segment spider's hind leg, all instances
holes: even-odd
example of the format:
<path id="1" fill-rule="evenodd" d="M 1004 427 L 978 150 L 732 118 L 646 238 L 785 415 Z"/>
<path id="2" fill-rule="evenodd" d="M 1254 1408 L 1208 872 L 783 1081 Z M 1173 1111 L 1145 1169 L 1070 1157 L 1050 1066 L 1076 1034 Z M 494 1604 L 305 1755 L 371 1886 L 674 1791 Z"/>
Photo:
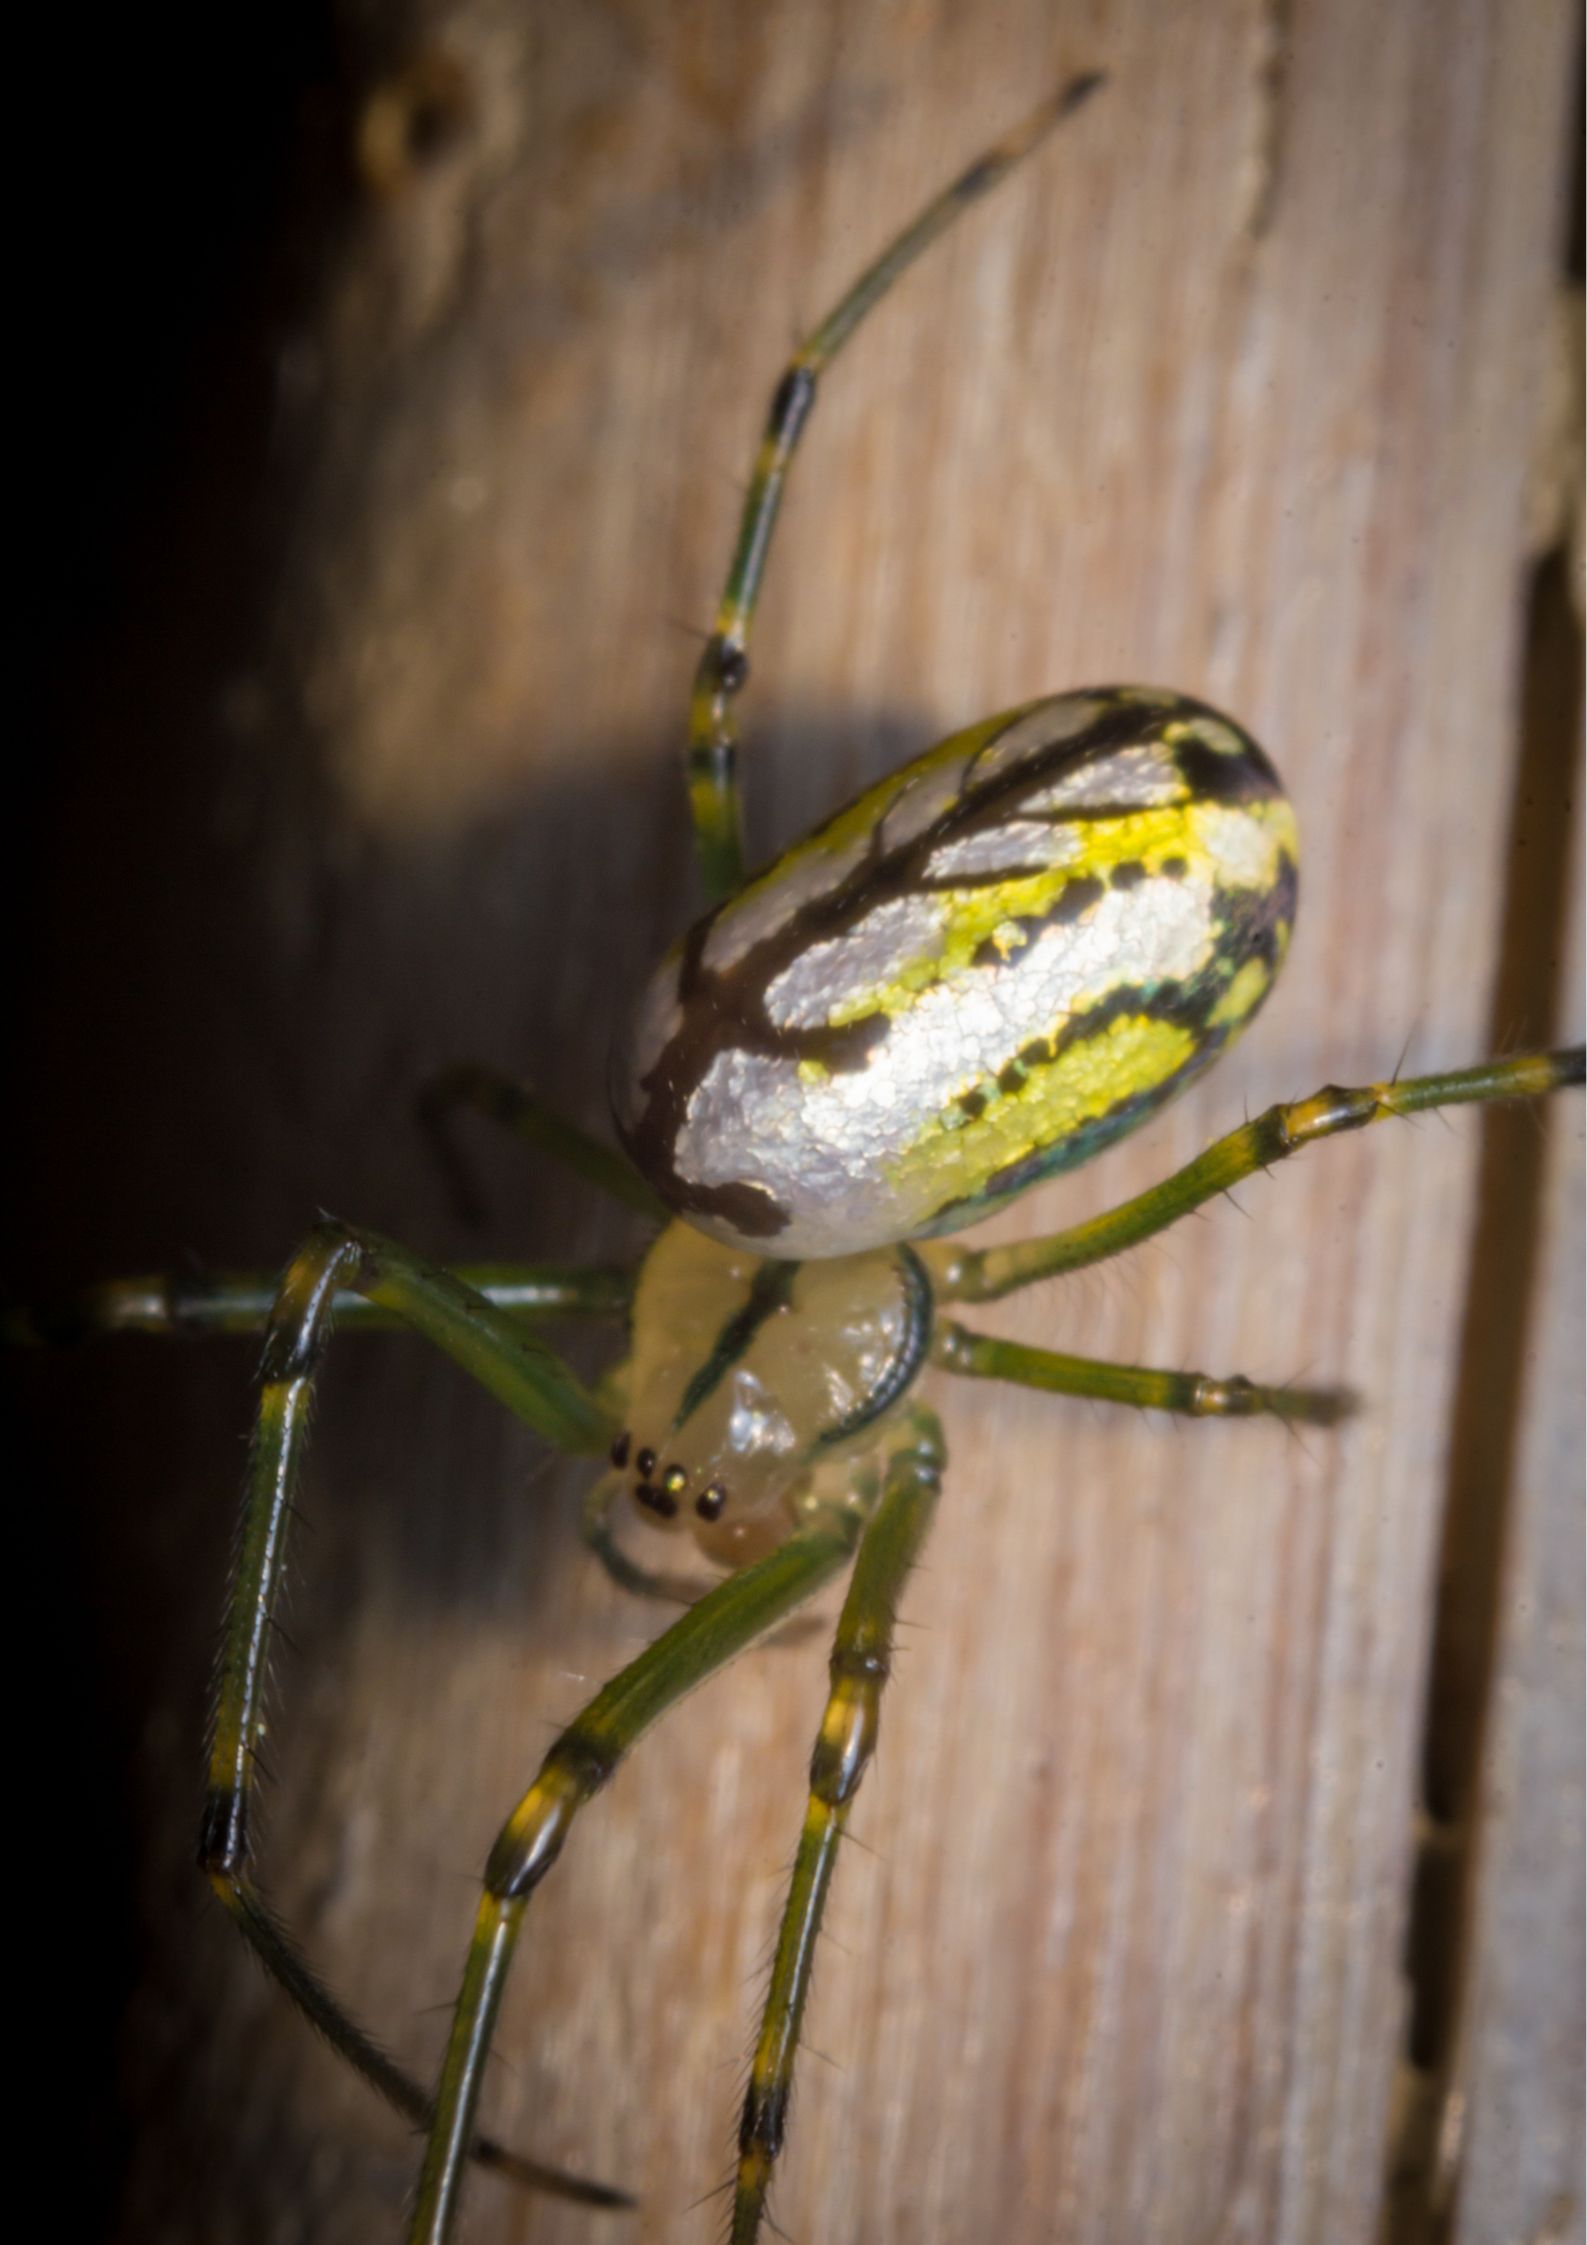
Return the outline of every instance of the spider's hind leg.
<path id="1" fill-rule="evenodd" d="M 499 1068 L 463 1061 L 445 1068 L 422 1086 L 416 1102 L 419 1122 L 429 1139 L 458 1211 L 468 1221 L 481 1221 L 484 1212 L 472 1173 L 457 1143 L 453 1122 L 459 1110 L 476 1112 L 501 1125 L 535 1151 L 546 1153 L 622 1204 L 655 1222 L 665 1222 L 670 1214 L 622 1153 L 551 1110 L 528 1086 Z"/>
<path id="2" fill-rule="evenodd" d="M 910 1415 L 910 1439 L 890 1454 L 881 1495 L 866 1524 L 830 1656 L 830 1692 L 811 1760 L 809 1798 L 772 1966 L 771 1980 L 741 2117 L 731 2232 L 732 2245 L 752 2245 L 758 2235 L 773 2168 L 782 2146 L 796 2053 L 823 1912 L 849 1811 L 877 1743 L 882 1689 L 889 1675 L 898 1597 L 931 1525 L 946 1457 L 941 1428 L 934 1414 L 917 1405 Z"/>
<path id="3" fill-rule="evenodd" d="M 1104 82 L 1100 73 L 1073 77 L 1005 138 L 984 153 L 926 205 L 859 277 L 822 321 L 799 343 L 775 390 L 754 464 L 729 571 L 709 638 L 700 656 L 692 688 L 685 777 L 698 861 L 710 901 L 717 902 L 741 886 L 745 870 L 734 700 L 747 682 L 749 638 L 787 476 L 816 396 L 818 378 L 903 273 L 962 213 L 996 185 Z"/>
<path id="4" fill-rule="evenodd" d="M 1196 1418 L 1271 1416 L 1289 1423 L 1334 1426 L 1355 1411 L 1357 1399 L 1348 1389 L 1261 1385 L 1239 1375 L 1224 1378 L 1116 1363 L 1032 1347 L 940 1321 L 933 1341 L 932 1358 L 942 1368 L 957 1375 L 998 1380 L 1050 1392 L 1086 1397 L 1140 1409 L 1156 1409 Z"/>
<path id="5" fill-rule="evenodd" d="M 929 1244 L 920 1252 L 928 1262 L 939 1301 L 992 1301 L 1041 1280 L 1103 1261 L 1157 1234 L 1261 1169 L 1268 1169 L 1316 1141 L 1389 1119 L 1456 1105 L 1534 1098 L 1584 1083 L 1584 1050 L 1581 1046 L 1549 1052 L 1533 1052 L 1434 1075 L 1384 1081 L 1354 1088 L 1327 1086 L 1303 1101 L 1277 1105 L 1219 1139 L 1183 1168 L 1136 1197 L 1081 1224 L 1046 1237 L 978 1252 L 949 1243 Z"/>

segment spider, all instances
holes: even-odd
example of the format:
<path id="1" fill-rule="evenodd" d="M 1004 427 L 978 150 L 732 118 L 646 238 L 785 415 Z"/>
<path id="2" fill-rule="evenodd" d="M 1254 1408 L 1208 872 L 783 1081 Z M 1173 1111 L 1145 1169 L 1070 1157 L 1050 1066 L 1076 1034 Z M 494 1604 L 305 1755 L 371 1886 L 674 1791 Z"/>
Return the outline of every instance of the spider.
<path id="1" fill-rule="evenodd" d="M 778 2147 L 812 1950 L 840 1833 L 873 1745 L 898 1592 L 928 1524 L 945 1463 L 941 1429 L 920 1395 L 925 1368 L 1203 1414 L 1264 1412 L 1327 1423 L 1346 1407 L 1340 1394 L 1087 1363 L 969 1333 L 943 1312 L 1114 1254 L 1312 1138 L 1452 1101 L 1535 1095 L 1581 1077 L 1581 1054 L 1532 1056 L 1306 1100 L 1245 1125 L 1161 1187 L 1093 1223 L 1020 1249 L 965 1250 L 956 1229 L 1144 1116 L 1217 1054 L 1264 997 L 1288 936 L 1295 848 L 1288 810 L 1265 757 L 1230 721 L 1183 696 L 1113 688 L 1060 696 L 954 735 L 743 886 L 731 712 L 782 483 L 821 369 L 912 256 L 1091 89 L 1079 80 L 931 205 L 814 333 L 778 392 L 716 632 L 700 665 L 691 724 L 690 802 L 714 915 L 657 978 L 617 1076 L 618 1123 L 647 1185 L 499 1077 L 460 1070 L 434 1089 L 433 1119 L 464 1103 L 498 1113 L 630 1202 L 683 1211 L 648 1256 L 631 1298 L 607 1277 L 494 1276 L 474 1290 L 367 1233 L 323 1226 L 292 1265 L 273 1312 L 255 1469 L 217 1719 L 204 1859 L 219 1896 L 298 2003 L 431 2137 L 412 2234 L 447 2234 L 469 2152 L 525 2173 L 528 2166 L 473 2135 L 488 2030 L 528 1899 L 580 1808 L 649 1719 L 852 1560 L 804 1829 L 744 2116 L 734 2234 L 755 2235 Z M 271 1606 L 307 1408 L 331 1312 L 414 1324 L 555 1443 L 610 1456 L 587 1509 L 591 1544 L 631 1588 L 675 1596 L 676 1581 L 630 1559 L 612 1527 L 619 1498 L 733 1570 L 608 1687 L 559 1742 L 497 1845 L 435 2109 L 342 2015 L 265 1909 L 249 1876 L 248 1817 Z M 628 1304 L 634 1341 L 625 1366 L 593 1391 L 523 1331 L 516 1313 L 537 1306 L 599 1311 Z M 104 1323 L 216 1323 L 256 1314 L 242 1295 L 169 1289 L 102 1296 Z M 1040 1014 L 1003 1019 L 998 989 L 1055 960 L 1104 978 Z M 952 1092 L 889 1069 L 913 1035 L 927 1063 L 949 1048 Z M 913 1101 L 909 1144 L 880 1143 L 851 1119 Z M 994 1021 L 968 1040 L 966 997 L 993 998 Z M 781 1170 L 764 1159 L 785 1137 L 796 1145 Z"/>

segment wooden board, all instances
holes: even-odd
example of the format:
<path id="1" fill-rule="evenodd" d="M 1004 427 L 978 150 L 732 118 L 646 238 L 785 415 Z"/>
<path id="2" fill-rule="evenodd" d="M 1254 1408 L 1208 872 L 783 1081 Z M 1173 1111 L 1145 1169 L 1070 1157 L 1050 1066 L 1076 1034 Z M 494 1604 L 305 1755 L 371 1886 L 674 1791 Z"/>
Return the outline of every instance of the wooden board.
<path id="1" fill-rule="evenodd" d="M 1001 1221 L 1005 1236 L 1052 1227 L 1140 1187 L 1268 1099 L 1486 1050 L 1511 863 L 1528 474 L 1558 251 L 1571 19 L 1561 5 L 1045 6 L 554 11 L 480 2 L 432 12 L 422 46 L 367 62 L 344 134 L 366 182 L 275 352 L 276 420 L 257 481 L 269 565 L 242 589 L 218 558 L 241 499 L 195 498 L 105 660 L 49 925 L 49 1174 L 35 1224 L 74 1269 L 279 1260 L 322 1205 L 438 1252 L 610 1254 L 634 1242 L 623 1219 L 504 1148 L 481 1153 L 496 1217 L 483 1245 L 458 1228 L 409 1119 L 411 1087 L 456 1053 L 514 1066 L 594 1123 L 619 999 L 694 907 L 674 760 L 694 642 L 711 609 L 763 401 L 791 338 L 925 195 L 1068 70 L 1104 64 L 1111 88 L 916 275 L 831 378 L 798 469 L 745 701 L 752 836 L 767 851 L 913 748 L 991 708 L 1088 680 L 1171 681 L 1230 707 L 1270 746 L 1298 801 L 1305 855 L 1298 941 L 1279 996 L 1235 1057 L 1135 1143 Z M 987 1316 L 1020 1339 L 1143 1361 L 1351 1382 L 1368 1408 L 1339 1435 L 1146 1423 L 1010 1391 L 949 1394 L 950 1484 L 831 1919 L 776 2211 L 803 2240 L 1366 2241 L 1377 2231 L 1409 2005 L 1403 1970 L 1437 1565 L 1467 1303 L 1480 1128 L 1467 1117 L 1329 1147 L 1126 1262 Z M 569 1474 L 411 1343 L 343 1341 L 331 1357 L 272 1746 L 269 1885 L 335 1984 L 417 2069 L 436 2063 L 484 1852 L 556 1723 L 656 1626 L 581 1557 Z M 292 2018 L 198 1897 L 189 1863 L 204 1683 L 250 1396 L 247 1351 L 128 1347 L 41 1371 L 59 1503 L 83 1522 L 103 1694 L 124 1775 L 128 2239 L 397 2236 L 414 2147 Z M 752 1655 L 668 1722 L 591 1812 L 533 1909 L 489 2098 L 493 2128 L 643 2194 L 630 2226 L 477 2185 L 472 2240 L 713 2237 L 747 2043 L 824 1685 L 815 1641 Z M 1484 2214 L 1473 2245 L 1530 2237 L 1574 2188 L 1579 2138 Z M 1542 1416 L 1578 1423 L 1564 1374 L 1526 1390 L 1528 1488 L 1580 1474 Z M 1572 1240 L 1567 1164 L 1551 1158 L 1531 1223 Z M 1532 1137 L 1580 1142 L 1579 1102 Z"/>
<path id="2" fill-rule="evenodd" d="M 1583 2234 L 1583 1799 L 1583 1524 L 1578 1391 L 1587 1333 L 1578 1230 L 1562 1225 L 1541 1240 L 1534 1332 L 1529 1348 L 1497 1608 L 1496 1641 L 1481 1784 L 1473 1804 L 1476 1871 L 1461 1942 L 1469 2000 L 1452 2049 L 1440 2194 L 1463 2245 L 1516 2234 L 1532 2245 L 1568 2245 Z M 1549 1207 L 1572 1211 L 1581 1205 L 1583 1152 L 1581 1132 L 1553 1132 L 1540 1184 Z M 1581 1004 L 1580 829 L 1576 829 L 1575 909 L 1567 926 L 1567 1007 Z"/>

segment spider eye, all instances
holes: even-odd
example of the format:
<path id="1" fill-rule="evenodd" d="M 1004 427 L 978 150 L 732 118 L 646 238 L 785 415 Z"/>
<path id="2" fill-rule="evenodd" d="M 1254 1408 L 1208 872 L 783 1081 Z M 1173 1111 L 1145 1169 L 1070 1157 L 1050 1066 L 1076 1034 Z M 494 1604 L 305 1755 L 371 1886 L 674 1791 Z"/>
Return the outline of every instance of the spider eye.
<path id="1" fill-rule="evenodd" d="M 713 1482 L 696 1498 L 694 1508 L 698 1516 L 706 1522 L 713 1522 L 721 1517 L 727 1502 L 727 1491 L 720 1482 Z"/>
<path id="2" fill-rule="evenodd" d="M 625 1429 L 615 1439 L 611 1445 L 609 1454 L 612 1465 L 620 1469 L 626 1466 L 630 1452 L 631 1442 L 631 1433 Z"/>
<path id="3" fill-rule="evenodd" d="M 645 1480 L 639 1483 L 636 1490 L 637 1502 L 663 1519 L 675 1517 L 678 1509 L 678 1498 L 669 1488 Z"/>
<path id="4" fill-rule="evenodd" d="M 655 1450 L 647 1446 L 640 1449 L 635 1459 L 636 1468 L 641 1478 L 648 1481 L 655 1471 L 658 1460 Z"/>

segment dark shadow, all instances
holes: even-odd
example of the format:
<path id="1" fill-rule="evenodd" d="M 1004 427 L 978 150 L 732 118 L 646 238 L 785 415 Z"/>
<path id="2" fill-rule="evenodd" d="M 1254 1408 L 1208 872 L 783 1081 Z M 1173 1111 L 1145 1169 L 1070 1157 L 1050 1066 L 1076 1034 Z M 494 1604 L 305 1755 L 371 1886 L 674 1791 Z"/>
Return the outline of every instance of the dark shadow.
<path id="1" fill-rule="evenodd" d="M 284 13 L 127 20 L 63 23 L 41 82 L 71 87 L 71 158 L 95 231 L 47 230 L 40 382 L 24 445 L 44 474 L 23 555 L 33 581 L 22 660 L 38 711 L 11 806 L 13 957 L 21 958 L 8 1138 L 5 1294 L 45 1303 L 100 1275 L 186 1265 L 277 1268 L 323 1207 L 377 1225 L 435 1254 L 611 1256 L 634 1248 L 636 1224 L 480 1133 L 476 1154 L 496 1222 L 484 1239 L 459 1224 L 410 1112 L 414 1091 L 439 1062 L 471 1055 L 522 1071 L 574 1115 L 599 1126 L 617 1000 L 686 917 L 693 891 L 673 740 L 684 713 L 661 711 L 647 743 L 580 740 L 571 785 L 526 791 L 446 849 L 401 854 L 351 832 L 322 784 L 311 740 L 239 735 L 220 716 L 233 680 L 255 661 L 303 471 L 274 448 L 278 350 L 346 223 L 352 62 L 328 11 L 311 0 Z M 128 2150 L 147 2119 L 212 2174 L 229 2156 L 245 2234 L 248 2151 L 211 2140 L 217 2118 L 247 2087 L 200 2078 L 216 1946 L 192 1868 L 209 1675 L 236 1509 L 257 1352 L 249 1343 L 126 1341 L 8 1362 L 11 1455 L 30 1539 L 26 1583 L 47 1609 L 39 1816 L 93 1901 L 55 1963 L 38 2065 L 70 2114 L 73 2222 L 87 2235 L 168 2235 L 116 2206 Z M 373 1581 L 415 1632 L 513 1579 L 526 1633 L 554 1628 L 578 1478 L 544 1474 L 542 1447 L 414 1342 L 345 1340 L 332 1351 L 289 1624 L 303 1652 L 281 1664 L 286 1702 L 335 1664 L 352 1615 Z M 777 192 L 811 139 L 854 120 L 794 117 L 775 145 L 694 167 L 672 208 L 613 211 L 596 260 L 614 289 L 691 218 L 725 226 L 748 197 Z M 926 736 L 912 721 L 773 720 L 758 706 L 749 718 L 771 764 L 798 730 L 784 829 L 829 807 L 821 775 L 846 759 L 862 778 Z M 665 908 L 634 907 L 624 873 L 659 852 L 680 868 Z"/>

